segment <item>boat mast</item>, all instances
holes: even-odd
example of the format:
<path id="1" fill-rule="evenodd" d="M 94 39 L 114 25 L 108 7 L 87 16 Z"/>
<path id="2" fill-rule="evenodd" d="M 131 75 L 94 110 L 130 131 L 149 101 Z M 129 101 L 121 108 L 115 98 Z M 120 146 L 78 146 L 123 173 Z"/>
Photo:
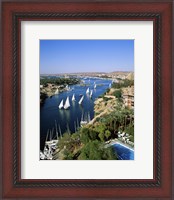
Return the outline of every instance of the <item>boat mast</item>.
<path id="1" fill-rule="evenodd" d="M 63 106 L 63 98 L 59 105 L 59 109 L 61 109 Z"/>
<path id="2" fill-rule="evenodd" d="M 58 136 L 57 123 L 55 119 L 55 121 L 56 133 L 57 139 L 58 141 Z"/>
<path id="3" fill-rule="evenodd" d="M 47 141 L 49 133 L 49 129 L 48 128 L 46 138 L 45 143 Z"/>
<path id="4" fill-rule="evenodd" d="M 68 109 L 70 107 L 69 98 L 70 97 L 67 97 L 64 107 L 64 109 Z"/>
<path id="5" fill-rule="evenodd" d="M 67 124 L 67 131 L 70 136 L 70 131 L 68 123 Z"/>
<path id="6" fill-rule="evenodd" d="M 77 131 L 76 126 L 76 122 L 74 120 L 74 125 L 75 133 Z"/>
<path id="7" fill-rule="evenodd" d="M 89 94 L 89 87 L 86 91 L 86 94 Z"/>
<path id="8" fill-rule="evenodd" d="M 62 138 L 61 128 L 60 127 L 60 123 L 59 125 L 59 129 L 60 137 Z"/>
<path id="9" fill-rule="evenodd" d="M 73 93 L 72 100 L 73 101 L 75 101 L 75 95 Z"/>
<path id="10" fill-rule="evenodd" d="M 79 104 L 81 104 L 84 98 L 84 96 L 82 96 L 79 102 Z"/>
<path id="11" fill-rule="evenodd" d="M 93 90 L 91 90 L 90 97 L 91 99 L 93 92 Z"/>

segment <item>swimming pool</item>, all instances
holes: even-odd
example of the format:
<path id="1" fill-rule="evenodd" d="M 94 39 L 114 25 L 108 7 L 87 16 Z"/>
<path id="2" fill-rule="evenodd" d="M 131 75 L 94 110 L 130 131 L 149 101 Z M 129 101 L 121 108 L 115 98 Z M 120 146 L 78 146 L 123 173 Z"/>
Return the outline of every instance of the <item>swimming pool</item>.
<path id="1" fill-rule="evenodd" d="M 113 146 L 117 153 L 119 160 L 134 160 L 134 151 L 125 146 L 122 145 L 118 143 L 114 143 L 116 144 L 113 144 Z"/>

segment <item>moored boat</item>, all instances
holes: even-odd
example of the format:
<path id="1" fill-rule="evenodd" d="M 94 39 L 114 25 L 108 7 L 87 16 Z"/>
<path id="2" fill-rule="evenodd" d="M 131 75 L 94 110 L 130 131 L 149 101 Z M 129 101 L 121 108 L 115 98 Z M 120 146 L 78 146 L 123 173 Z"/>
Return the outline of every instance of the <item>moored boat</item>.
<path id="1" fill-rule="evenodd" d="M 72 101 L 75 101 L 75 94 L 73 94 L 72 99 Z"/>
<path id="2" fill-rule="evenodd" d="M 63 98 L 59 105 L 59 109 L 62 109 L 63 107 Z"/>
<path id="3" fill-rule="evenodd" d="M 67 97 L 64 107 L 64 109 L 68 109 L 70 106 L 69 97 Z"/>
<path id="4" fill-rule="evenodd" d="M 81 104 L 82 104 L 84 97 L 85 96 L 82 96 L 78 103 Z"/>
<path id="5" fill-rule="evenodd" d="M 89 87 L 86 91 L 86 94 L 89 94 Z"/>

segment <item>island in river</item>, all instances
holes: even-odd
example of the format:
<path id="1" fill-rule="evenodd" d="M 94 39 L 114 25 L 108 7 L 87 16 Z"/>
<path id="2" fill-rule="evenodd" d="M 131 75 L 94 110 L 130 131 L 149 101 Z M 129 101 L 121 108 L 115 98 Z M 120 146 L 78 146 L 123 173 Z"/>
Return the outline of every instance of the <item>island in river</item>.
<path id="1" fill-rule="evenodd" d="M 70 90 L 70 85 L 73 85 L 81 83 L 81 80 L 76 78 L 68 78 L 52 77 L 41 77 L 40 80 L 40 103 L 43 103 L 45 99 L 61 92 Z"/>

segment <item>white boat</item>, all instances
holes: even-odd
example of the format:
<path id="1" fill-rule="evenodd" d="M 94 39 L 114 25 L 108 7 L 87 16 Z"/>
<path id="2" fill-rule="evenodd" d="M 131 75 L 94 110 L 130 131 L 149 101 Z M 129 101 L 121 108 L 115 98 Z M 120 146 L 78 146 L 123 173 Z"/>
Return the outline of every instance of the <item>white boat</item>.
<path id="1" fill-rule="evenodd" d="M 73 101 L 75 101 L 75 95 L 73 93 L 72 100 Z"/>
<path id="2" fill-rule="evenodd" d="M 88 122 L 90 122 L 91 121 L 90 114 L 89 112 L 87 118 Z"/>
<path id="3" fill-rule="evenodd" d="M 66 90 L 69 91 L 72 89 L 67 85 L 66 86 Z"/>
<path id="4" fill-rule="evenodd" d="M 59 109 L 62 109 L 63 107 L 63 98 L 59 105 Z"/>
<path id="5" fill-rule="evenodd" d="M 58 94 L 59 90 L 58 91 L 58 87 L 55 92 L 55 94 Z"/>
<path id="6" fill-rule="evenodd" d="M 40 151 L 40 159 L 42 160 L 46 159 L 46 155 Z"/>
<path id="7" fill-rule="evenodd" d="M 81 104 L 84 98 L 84 96 L 82 96 L 78 103 Z"/>
<path id="8" fill-rule="evenodd" d="M 82 115 L 80 123 L 81 127 L 82 127 L 89 123 L 91 119 L 90 118 L 90 114 L 89 113 L 84 116 L 82 112 Z"/>
<path id="9" fill-rule="evenodd" d="M 40 153 L 40 159 L 43 160 L 52 160 L 53 158 L 53 152 L 56 150 L 58 142 L 58 137 L 57 124 L 55 120 L 56 130 L 56 135 L 57 139 L 54 139 L 53 136 L 54 127 L 52 131 L 50 129 L 50 133 L 48 129 L 46 139 L 45 141 L 45 144 L 43 152 L 41 150 Z M 49 135 L 49 139 L 48 141 L 48 137 Z"/>
<path id="10" fill-rule="evenodd" d="M 84 120 L 84 117 L 82 112 L 82 114 L 80 123 L 81 127 L 82 127 L 87 124 L 87 120 Z"/>
<path id="11" fill-rule="evenodd" d="M 89 94 L 89 87 L 86 91 L 86 94 Z"/>
<path id="12" fill-rule="evenodd" d="M 96 84 L 94 84 L 94 89 L 96 89 Z"/>
<path id="13" fill-rule="evenodd" d="M 70 106 L 69 97 L 67 97 L 64 107 L 64 109 L 68 109 Z"/>
<path id="14" fill-rule="evenodd" d="M 92 98 L 93 90 L 91 90 L 90 94 L 90 98 Z"/>

